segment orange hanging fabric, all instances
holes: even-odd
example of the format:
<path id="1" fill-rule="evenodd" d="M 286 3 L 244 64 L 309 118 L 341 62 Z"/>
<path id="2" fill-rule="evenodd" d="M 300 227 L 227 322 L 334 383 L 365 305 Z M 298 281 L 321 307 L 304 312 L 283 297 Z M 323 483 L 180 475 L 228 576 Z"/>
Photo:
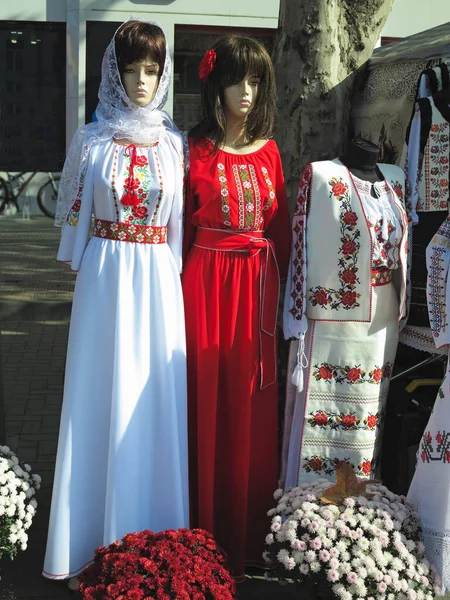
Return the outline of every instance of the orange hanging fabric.
<path id="1" fill-rule="evenodd" d="M 139 187 L 139 182 L 134 176 L 134 168 L 137 164 L 136 160 L 137 156 L 136 147 L 134 144 L 131 144 L 125 148 L 125 155 L 130 156 L 129 175 L 125 180 L 124 185 L 126 192 L 121 199 L 121 203 L 125 206 L 137 206 L 140 201 L 134 190 Z"/>

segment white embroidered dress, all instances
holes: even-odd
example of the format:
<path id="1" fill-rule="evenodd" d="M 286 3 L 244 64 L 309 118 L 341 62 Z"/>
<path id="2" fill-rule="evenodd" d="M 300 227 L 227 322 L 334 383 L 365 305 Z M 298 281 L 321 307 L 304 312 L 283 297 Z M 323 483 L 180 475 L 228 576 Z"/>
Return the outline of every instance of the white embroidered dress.
<path id="1" fill-rule="evenodd" d="M 136 148 L 134 158 L 135 193 L 140 200 L 137 206 L 124 206 L 119 202 L 130 183 L 129 168 L 133 150 L 111 140 L 99 143 L 91 148 L 80 190 L 63 230 L 58 259 L 72 264 L 74 270 L 79 270 L 74 295 L 67 358 L 63 404 L 44 575 L 49 578 L 62 579 L 76 575 L 92 560 L 95 549 L 119 539 L 127 533 L 147 529 L 158 531 L 170 528 L 188 527 L 187 427 L 184 312 L 180 278 L 183 199 L 182 136 L 168 131 L 154 146 Z M 92 212 L 97 219 L 93 236 L 87 244 Z"/>

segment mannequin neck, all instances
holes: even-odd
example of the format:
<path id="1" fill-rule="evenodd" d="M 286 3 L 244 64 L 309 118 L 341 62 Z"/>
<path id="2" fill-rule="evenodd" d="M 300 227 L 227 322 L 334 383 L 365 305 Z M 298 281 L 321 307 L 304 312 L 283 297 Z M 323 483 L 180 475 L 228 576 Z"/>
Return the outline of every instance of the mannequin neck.
<path id="1" fill-rule="evenodd" d="M 361 179 L 373 183 L 384 179 L 377 166 L 377 161 L 379 153 L 378 147 L 373 143 L 361 138 L 357 138 L 350 141 L 344 154 L 340 159 L 343 164 L 349 169 L 352 174 Z"/>

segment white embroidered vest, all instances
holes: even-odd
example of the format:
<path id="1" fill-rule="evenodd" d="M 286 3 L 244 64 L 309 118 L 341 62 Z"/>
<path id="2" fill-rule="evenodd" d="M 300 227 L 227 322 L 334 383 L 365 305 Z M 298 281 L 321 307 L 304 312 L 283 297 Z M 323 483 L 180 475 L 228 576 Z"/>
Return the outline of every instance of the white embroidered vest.
<path id="1" fill-rule="evenodd" d="M 418 194 L 417 212 L 421 212 L 442 211 L 447 209 L 447 201 L 449 197 L 449 172 L 450 124 L 444 117 L 436 107 L 432 98 L 429 98 L 432 116 L 431 122 L 431 126 L 424 152 L 422 170 L 419 181 Z"/>
<path id="2" fill-rule="evenodd" d="M 374 242 L 361 199 L 348 170 L 337 158 L 332 161 L 324 161 L 312 163 L 313 174 L 312 179 L 306 241 L 307 252 L 306 313 L 308 318 L 319 320 L 370 322 L 372 317 L 372 288 L 371 281 L 373 246 Z M 407 218 L 401 202 L 404 186 L 404 173 L 398 166 L 379 164 L 379 168 L 391 188 L 399 220 L 404 227 L 400 247 L 400 260 L 402 267 L 393 273 L 399 299 L 399 321 L 406 313 Z"/>

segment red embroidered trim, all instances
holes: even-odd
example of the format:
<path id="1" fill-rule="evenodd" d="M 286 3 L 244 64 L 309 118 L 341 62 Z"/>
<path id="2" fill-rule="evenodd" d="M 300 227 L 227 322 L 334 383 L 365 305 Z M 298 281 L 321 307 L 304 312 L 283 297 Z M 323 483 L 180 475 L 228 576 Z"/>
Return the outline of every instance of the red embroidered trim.
<path id="1" fill-rule="evenodd" d="M 382 286 L 386 285 L 392 281 L 392 270 L 373 270 L 371 276 L 371 285 L 374 287 Z"/>
<path id="2" fill-rule="evenodd" d="M 95 222 L 93 235 L 96 237 L 118 241 L 148 244 L 161 244 L 167 242 L 167 226 L 150 226 L 133 224 L 96 219 Z"/>

